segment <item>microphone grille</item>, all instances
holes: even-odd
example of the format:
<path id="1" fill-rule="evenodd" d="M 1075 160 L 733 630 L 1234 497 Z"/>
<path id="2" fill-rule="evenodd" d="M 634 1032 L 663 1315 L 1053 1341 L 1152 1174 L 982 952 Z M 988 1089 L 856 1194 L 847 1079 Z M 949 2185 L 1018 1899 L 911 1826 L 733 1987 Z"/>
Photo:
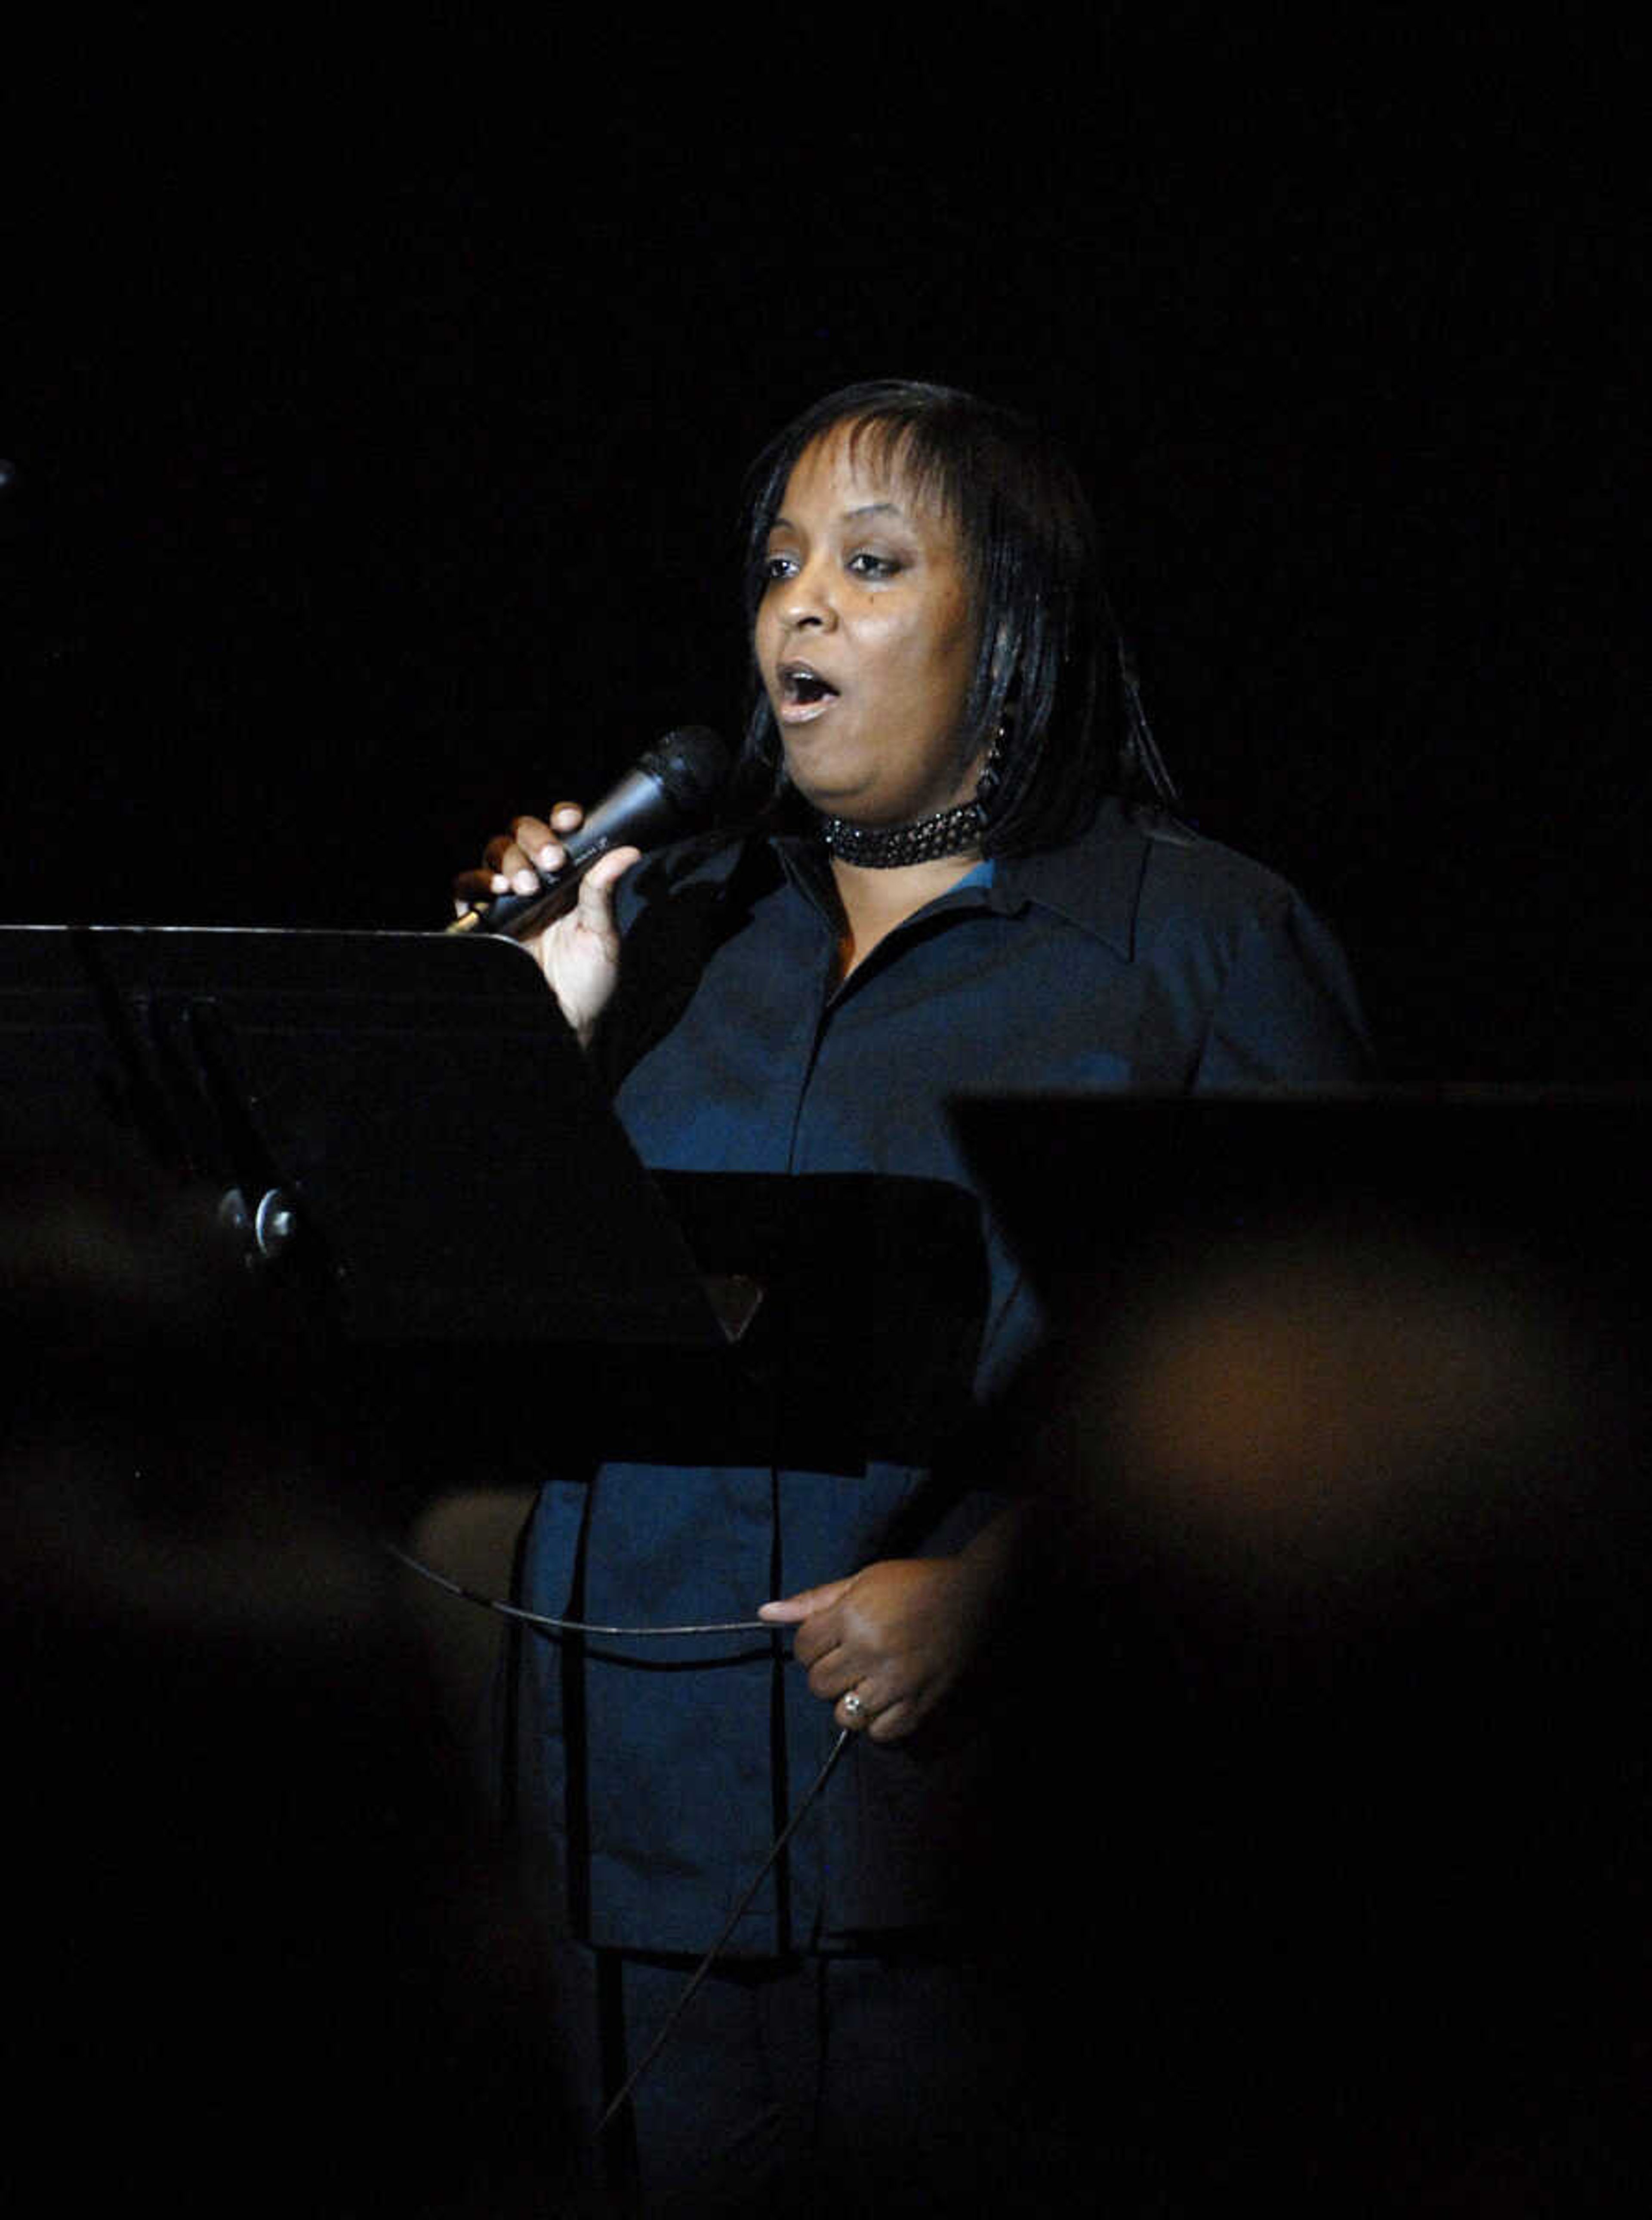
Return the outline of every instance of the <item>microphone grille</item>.
<path id="1" fill-rule="evenodd" d="M 693 726 L 674 729 L 641 758 L 641 766 L 655 776 L 675 807 L 687 816 L 697 817 L 710 811 L 732 767 L 728 746 L 718 734 L 703 726 Z"/>

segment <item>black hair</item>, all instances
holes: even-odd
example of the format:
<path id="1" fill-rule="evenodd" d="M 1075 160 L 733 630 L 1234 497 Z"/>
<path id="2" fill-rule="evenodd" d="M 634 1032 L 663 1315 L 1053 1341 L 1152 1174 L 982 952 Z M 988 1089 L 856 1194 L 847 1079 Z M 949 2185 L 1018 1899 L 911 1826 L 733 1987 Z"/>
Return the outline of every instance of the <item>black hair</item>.
<path id="1" fill-rule="evenodd" d="M 900 379 L 851 384 L 818 401 L 777 435 L 754 462 L 747 483 L 745 605 L 749 637 L 762 599 L 768 539 L 794 466 L 807 446 L 840 425 L 875 444 L 880 458 L 955 519 L 964 543 L 979 622 L 977 654 L 960 739 L 966 757 L 982 751 L 1003 728 L 1001 777 L 986 803 L 985 853 L 1013 854 L 1058 846 L 1083 831 L 1105 793 L 1174 808 L 1176 795 L 1142 713 L 1132 667 L 1102 581 L 1097 524 L 1074 469 L 1057 443 L 1023 415 L 954 389 Z M 760 673 L 757 673 L 736 789 L 745 808 L 783 813 L 789 792 L 781 741 Z"/>

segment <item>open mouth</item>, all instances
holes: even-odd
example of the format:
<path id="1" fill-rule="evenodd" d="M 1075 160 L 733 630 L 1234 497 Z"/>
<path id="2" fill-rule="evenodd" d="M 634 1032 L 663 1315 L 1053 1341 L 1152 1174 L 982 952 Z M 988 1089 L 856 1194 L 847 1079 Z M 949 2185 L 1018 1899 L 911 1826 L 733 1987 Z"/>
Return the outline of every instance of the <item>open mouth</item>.
<path id="1" fill-rule="evenodd" d="M 811 666 L 801 663 L 787 663 L 779 668 L 782 713 L 818 709 L 838 697 L 838 690 Z"/>

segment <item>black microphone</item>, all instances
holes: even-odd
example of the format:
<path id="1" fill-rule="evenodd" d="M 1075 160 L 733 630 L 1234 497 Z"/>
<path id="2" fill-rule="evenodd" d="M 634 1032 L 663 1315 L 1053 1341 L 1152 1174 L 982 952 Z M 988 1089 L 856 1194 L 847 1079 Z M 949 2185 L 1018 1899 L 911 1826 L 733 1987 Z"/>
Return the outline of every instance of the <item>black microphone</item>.
<path id="1" fill-rule="evenodd" d="M 475 907 L 446 929 L 451 932 L 478 931 L 516 939 L 571 909 L 583 874 L 610 850 L 629 845 L 646 849 L 680 836 L 708 820 L 731 767 L 729 751 L 719 735 L 701 726 L 675 729 L 651 748 L 586 817 L 581 826 L 561 841 L 568 859 L 558 871 L 539 870 L 539 889 L 530 895 L 503 894 Z"/>

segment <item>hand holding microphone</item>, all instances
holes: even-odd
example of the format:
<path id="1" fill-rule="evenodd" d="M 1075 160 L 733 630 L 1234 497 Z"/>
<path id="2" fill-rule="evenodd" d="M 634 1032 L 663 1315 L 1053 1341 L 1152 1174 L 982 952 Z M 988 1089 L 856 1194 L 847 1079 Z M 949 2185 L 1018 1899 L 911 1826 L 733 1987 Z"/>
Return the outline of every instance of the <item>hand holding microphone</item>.
<path id="1" fill-rule="evenodd" d="M 587 1041 L 618 980 L 619 946 L 612 906 L 614 888 L 645 849 L 680 837 L 708 819 L 729 768 L 728 751 L 719 737 L 701 726 L 676 730 L 645 755 L 588 816 L 576 802 L 558 803 L 546 820 L 522 817 L 484 850 L 484 868 L 462 874 L 453 884 L 457 919 L 450 932 L 481 932 L 514 938 L 536 957 L 574 1031 Z"/>

